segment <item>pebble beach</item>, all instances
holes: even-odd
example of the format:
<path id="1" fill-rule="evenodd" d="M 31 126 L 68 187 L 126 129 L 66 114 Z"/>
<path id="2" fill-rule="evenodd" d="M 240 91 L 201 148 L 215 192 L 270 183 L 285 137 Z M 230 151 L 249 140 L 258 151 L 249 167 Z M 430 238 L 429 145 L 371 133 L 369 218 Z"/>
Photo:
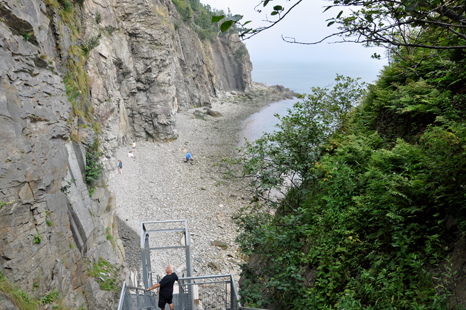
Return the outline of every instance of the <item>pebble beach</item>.
<path id="1" fill-rule="evenodd" d="M 191 241 L 191 255 L 194 275 L 233 274 L 239 279 L 240 264 L 244 262 L 235 243 L 238 230 L 231 218 L 233 214 L 243 206 L 249 204 L 250 200 L 243 182 L 224 179 L 222 157 L 234 157 L 239 141 L 243 139 L 239 134 L 245 119 L 269 103 L 282 99 L 283 94 L 275 96 L 243 101 L 236 100 L 234 94 L 212 102 L 212 111 L 220 112 L 222 116 L 210 116 L 207 108 L 199 108 L 177 113 L 177 129 L 179 136 L 177 140 L 167 143 L 137 142 L 135 158 L 129 158 L 130 144 L 117 150 L 115 157 L 123 161 L 123 174 L 119 174 L 116 169 L 109 182 L 109 189 L 115 194 L 118 232 L 124 246 L 127 266 L 137 274 L 141 274 L 140 234 L 142 222 L 178 220 L 187 220 Z M 178 276 L 186 275 L 186 261 L 184 249 L 170 249 L 151 251 L 151 266 L 155 275 L 163 276 L 167 265 L 174 265 Z M 180 246 L 183 238 L 180 232 L 150 234 L 151 247 Z M 166 229 L 183 227 L 183 223 L 148 225 L 149 229 Z M 185 154 L 190 151 L 194 159 L 192 164 L 185 163 Z"/>

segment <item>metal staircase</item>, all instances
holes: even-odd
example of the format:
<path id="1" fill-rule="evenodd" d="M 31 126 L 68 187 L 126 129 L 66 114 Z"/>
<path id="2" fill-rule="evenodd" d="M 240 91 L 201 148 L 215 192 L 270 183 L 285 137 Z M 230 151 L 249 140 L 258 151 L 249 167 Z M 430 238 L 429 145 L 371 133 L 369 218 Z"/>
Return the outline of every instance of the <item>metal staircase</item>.
<path id="1" fill-rule="evenodd" d="M 157 294 L 152 291 L 149 292 L 145 290 L 153 285 L 153 273 L 151 267 L 151 261 L 150 257 L 151 251 L 165 251 L 169 249 L 185 249 L 187 276 L 179 278 L 178 284 L 174 286 L 173 302 L 175 310 L 254 310 L 256 309 L 242 307 L 239 301 L 237 290 L 233 275 L 215 275 L 194 277 L 192 273 L 190 236 L 186 220 L 174 220 L 172 221 L 165 221 L 145 222 L 141 223 L 141 251 L 142 267 L 144 288 L 140 288 L 128 286 L 124 282 L 121 292 L 118 310 L 138 310 L 142 309 L 153 310 L 160 309 L 157 307 L 158 299 Z M 182 232 L 181 246 L 166 246 L 150 247 L 150 235 L 164 233 Z M 166 225 L 174 226 L 184 224 L 181 228 L 147 229 L 149 226 Z M 169 310 L 168 304 L 165 310 Z"/>

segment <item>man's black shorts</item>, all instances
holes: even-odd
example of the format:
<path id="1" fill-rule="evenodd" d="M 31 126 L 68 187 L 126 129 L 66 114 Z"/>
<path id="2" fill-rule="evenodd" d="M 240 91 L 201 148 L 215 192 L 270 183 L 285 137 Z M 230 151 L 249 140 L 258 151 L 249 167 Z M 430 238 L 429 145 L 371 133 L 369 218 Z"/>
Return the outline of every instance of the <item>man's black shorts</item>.
<path id="1" fill-rule="evenodd" d="M 168 298 L 167 298 L 163 296 L 159 296 L 159 300 L 158 305 L 159 308 L 164 309 L 166 304 L 172 304 L 173 295 Z"/>

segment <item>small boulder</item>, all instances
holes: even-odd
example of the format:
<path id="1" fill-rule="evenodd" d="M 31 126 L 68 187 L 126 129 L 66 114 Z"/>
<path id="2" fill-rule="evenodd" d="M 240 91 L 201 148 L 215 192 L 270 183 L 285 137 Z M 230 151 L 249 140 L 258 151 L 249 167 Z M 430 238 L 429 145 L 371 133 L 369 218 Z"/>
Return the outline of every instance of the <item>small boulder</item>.
<path id="1" fill-rule="evenodd" d="M 222 113 L 221 113 L 217 111 L 211 110 L 207 110 L 207 114 L 213 117 L 221 117 L 223 116 Z"/>
<path id="2" fill-rule="evenodd" d="M 209 262 L 207 266 L 212 269 L 215 270 L 219 270 L 221 269 L 219 265 L 220 264 L 218 264 L 214 262 Z"/>
<path id="3" fill-rule="evenodd" d="M 215 246 L 222 248 L 224 250 L 226 250 L 228 247 L 228 245 L 224 242 L 217 240 L 216 240 L 211 243 L 214 247 Z"/>

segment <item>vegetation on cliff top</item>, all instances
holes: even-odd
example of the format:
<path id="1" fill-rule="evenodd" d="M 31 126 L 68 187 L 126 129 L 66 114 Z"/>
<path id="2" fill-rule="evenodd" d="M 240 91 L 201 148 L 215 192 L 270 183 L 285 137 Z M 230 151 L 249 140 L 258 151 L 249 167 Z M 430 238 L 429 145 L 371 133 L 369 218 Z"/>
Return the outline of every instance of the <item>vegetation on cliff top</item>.
<path id="1" fill-rule="evenodd" d="M 218 34 L 220 30 L 219 25 L 211 23 L 212 16 L 217 15 L 222 15 L 226 14 L 222 11 L 213 10 L 210 5 L 206 5 L 202 4 L 199 0 L 172 0 L 176 7 L 184 22 L 185 22 L 192 26 L 194 30 L 198 33 L 199 37 L 203 40 L 207 39 L 213 41 Z M 230 29 L 231 32 L 238 32 L 238 30 L 235 26 Z M 232 17 L 231 13 L 228 12 L 227 16 Z"/>

